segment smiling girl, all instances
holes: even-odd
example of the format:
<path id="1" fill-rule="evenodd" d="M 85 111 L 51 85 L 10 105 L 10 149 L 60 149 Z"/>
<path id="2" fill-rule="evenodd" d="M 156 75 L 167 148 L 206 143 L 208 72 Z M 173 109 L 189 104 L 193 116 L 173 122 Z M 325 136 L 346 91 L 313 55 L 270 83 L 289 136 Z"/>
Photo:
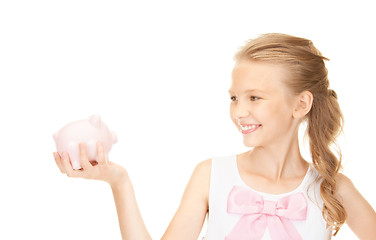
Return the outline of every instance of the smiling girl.
<path id="1" fill-rule="evenodd" d="M 232 74 L 232 82 L 229 92 L 231 101 L 230 108 L 231 119 L 242 135 L 244 145 L 251 148 L 248 152 L 205 160 L 197 165 L 187 186 L 178 209 L 162 239 L 182 240 L 187 239 L 197 239 L 208 213 L 208 226 L 206 239 L 213 240 L 271 239 L 275 240 L 308 239 L 316 240 L 327 239 L 336 234 L 345 222 L 360 239 L 374 239 L 376 235 L 376 214 L 369 203 L 364 199 L 347 177 L 340 173 L 341 167 L 341 154 L 334 154 L 331 149 L 342 129 L 343 117 L 334 91 L 329 88 L 325 59 L 309 40 L 284 34 L 265 34 L 246 43 L 235 56 L 235 64 Z M 109 183 L 113 192 L 123 239 L 151 239 L 138 209 L 131 182 L 126 171 L 123 167 L 105 159 L 102 144 L 97 143 L 98 164 L 93 166 L 87 157 L 85 144 L 80 144 L 82 170 L 72 170 L 68 154 L 54 154 L 57 165 L 61 171 L 69 176 L 103 180 Z M 303 159 L 299 147 L 298 131 L 301 122 L 306 122 L 312 161 Z"/>

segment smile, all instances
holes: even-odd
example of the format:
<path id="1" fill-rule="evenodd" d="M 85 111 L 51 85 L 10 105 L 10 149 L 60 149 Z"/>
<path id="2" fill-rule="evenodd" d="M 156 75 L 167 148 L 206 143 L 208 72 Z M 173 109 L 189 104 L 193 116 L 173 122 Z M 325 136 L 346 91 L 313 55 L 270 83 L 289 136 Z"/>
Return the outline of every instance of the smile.
<path id="1" fill-rule="evenodd" d="M 239 124 L 239 125 L 241 129 L 241 131 L 243 134 L 247 134 L 253 132 L 258 129 L 261 125 L 262 124 L 251 124 L 243 125 Z"/>

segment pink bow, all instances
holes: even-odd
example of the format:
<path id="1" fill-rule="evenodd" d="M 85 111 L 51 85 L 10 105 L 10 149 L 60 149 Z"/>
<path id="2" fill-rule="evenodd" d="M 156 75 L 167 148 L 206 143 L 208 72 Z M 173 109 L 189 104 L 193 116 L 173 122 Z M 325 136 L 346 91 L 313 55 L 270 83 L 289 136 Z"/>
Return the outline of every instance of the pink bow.
<path id="1" fill-rule="evenodd" d="M 303 193 L 297 193 L 281 198 L 277 202 L 266 200 L 264 200 L 262 196 L 246 187 L 234 186 L 230 193 L 228 198 L 227 209 L 228 213 L 243 215 L 232 230 L 229 235 L 226 236 L 225 240 L 261 240 L 267 227 L 268 228 L 272 240 L 301 240 L 302 238 L 290 220 L 305 220 L 307 213 L 307 202 Z"/>

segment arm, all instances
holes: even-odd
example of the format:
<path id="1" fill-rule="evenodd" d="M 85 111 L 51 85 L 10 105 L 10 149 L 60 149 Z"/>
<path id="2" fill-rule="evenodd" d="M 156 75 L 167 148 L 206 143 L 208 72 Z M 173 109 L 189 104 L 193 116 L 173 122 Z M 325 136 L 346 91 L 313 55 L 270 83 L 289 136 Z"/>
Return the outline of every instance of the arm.
<path id="1" fill-rule="evenodd" d="M 111 186 L 116 207 L 120 228 L 122 239 L 137 240 L 151 240 L 150 236 L 143 221 L 142 217 L 137 204 L 134 192 L 133 187 L 127 174 L 127 180 L 120 182 L 116 185 Z"/>
<path id="2" fill-rule="evenodd" d="M 103 151 L 103 145 L 97 144 L 98 158 L 98 164 L 94 166 L 89 162 L 86 153 L 86 146 L 80 143 L 80 159 L 83 170 L 73 170 L 68 155 L 64 153 L 62 158 L 56 153 L 54 153 L 56 163 L 62 173 L 66 173 L 70 177 L 76 177 L 106 181 L 110 184 L 113 193 L 118 216 L 121 233 L 123 239 L 132 240 L 150 240 L 151 238 L 145 226 L 138 208 L 132 185 L 127 173 L 124 168 L 109 161 L 106 162 Z M 210 183 L 211 161 L 210 159 L 197 165 L 186 188 L 179 208 L 162 238 L 164 240 L 174 240 L 197 239 L 203 224 L 208 208 L 209 189 Z"/>
<path id="3" fill-rule="evenodd" d="M 375 239 L 376 233 L 376 214 L 374 210 L 370 204 L 366 200 L 358 191 L 353 184 L 349 178 L 342 174 L 339 174 L 337 178 L 337 198 L 343 205 L 347 213 L 347 218 L 346 222 L 352 231 L 356 234 L 359 239 L 364 240 L 370 240 Z"/>
<path id="4" fill-rule="evenodd" d="M 84 144 L 80 144 L 80 160 L 82 168 L 81 170 L 74 170 L 70 163 L 69 157 L 67 153 L 63 153 L 61 158 L 58 153 L 54 153 L 56 163 L 58 166 L 61 172 L 66 174 L 70 177 L 77 177 L 91 179 L 101 180 L 109 183 L 112 189 L 118 216 L 122 239 L 131 240 L 152 240 L 147 230 L 140 213 L 131 182 L 125 169 L 121 166 L 105 160 L 105 157 L 102 144 L 97 144 L 98 158 L 98 163 L 93 166 L 89 161 L 86 152 L 86 147 Z"/>
<path id="5" fill-rule="evenodd" d="M 208 209 L 208 204 L 210 183 L 211 161 L 210 158 L 197 165 L 185 190 L 179 207 L 176 213 L 161 240 L 190 240 L 197 239 L 201 231 Z"/>

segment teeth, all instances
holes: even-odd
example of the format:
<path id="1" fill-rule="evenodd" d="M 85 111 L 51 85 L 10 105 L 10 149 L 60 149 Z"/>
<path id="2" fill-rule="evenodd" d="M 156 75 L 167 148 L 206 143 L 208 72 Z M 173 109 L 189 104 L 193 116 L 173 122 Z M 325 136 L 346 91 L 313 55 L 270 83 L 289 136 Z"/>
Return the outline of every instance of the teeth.
<path id="1" fill-rule="evenodd" d="M 240 127 L 241 129 L 246 131 L 247 130 L 256 128 L 258 125 L 248 125 L 243 127 L 241 124 Z"/>

